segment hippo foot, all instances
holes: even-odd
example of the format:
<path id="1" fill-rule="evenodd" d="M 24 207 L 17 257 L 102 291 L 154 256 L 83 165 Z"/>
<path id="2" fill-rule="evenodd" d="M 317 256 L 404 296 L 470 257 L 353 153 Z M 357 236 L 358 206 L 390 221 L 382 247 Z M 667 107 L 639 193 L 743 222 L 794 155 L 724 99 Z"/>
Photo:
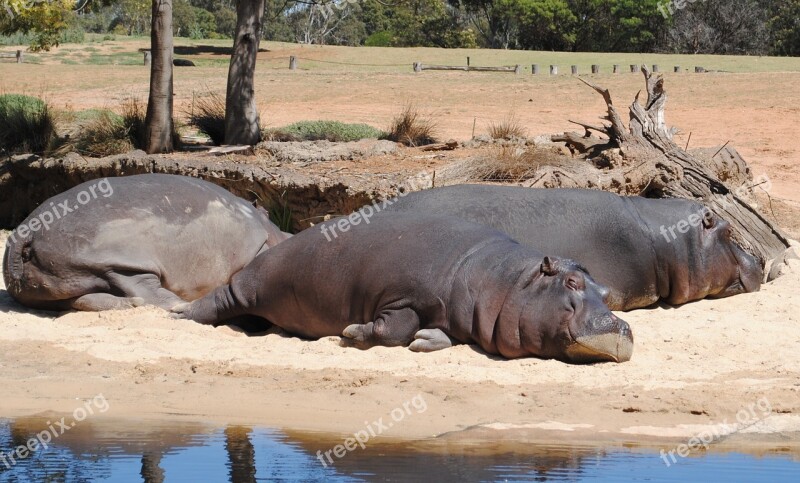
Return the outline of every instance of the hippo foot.
<path id="1" fill-rule="evenodd" d="M 451 347 L 454 345 L 454 340 L 440 329 L 423 329 L 416 332 L 414 336 L 415 340 L 410 344 L 409 349 L 415 352 L 432 352 Z"/>
<path id="2" fill-rule="evenodd" d="M 342 345 L 348 347 L 353 347 L 361 349 L 367 349 L 373 346 L 369 341 L 371 334 L 372 334 L 373 322 L 366 324 L 351 324 L 344 329 L 342 333 Z"/>
<path id="3" fill-rule="evenodd" d="M 175 305 L 170 310 L 169 317 L 173 319 L 180 319 L 191 320 L 206 325 L 211 325 L 215 327 L 218 325 L 216 318 L 208 317 L 204 317 L 197 308 L 196 305 L 198 301 L 188 303 L 186 302 Z"/>

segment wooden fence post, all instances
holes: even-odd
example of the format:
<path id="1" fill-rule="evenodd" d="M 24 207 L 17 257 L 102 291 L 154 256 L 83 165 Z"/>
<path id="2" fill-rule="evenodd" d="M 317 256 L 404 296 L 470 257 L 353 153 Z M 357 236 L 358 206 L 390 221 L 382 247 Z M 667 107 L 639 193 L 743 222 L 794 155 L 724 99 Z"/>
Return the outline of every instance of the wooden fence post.
<path id="1" fill-rule="evenodd" d="M 637 73 L 639 69 L 639 66 L 631 63 L 630 68 L 631 73 Z"/>
<path id="2" fill-rule="evenodd" d="M 550 75 L 558 75 L 558 66 L 556 65 L 550 65 Z"/>
<path id="3" fill-rule="evenodd" d="M 422 70 L 422 63 L 420 62 L 414 62 L 413 64 L 413 68 L 414 72 L 421 72 Z"/>
<path id="4" fill-rule="evenodd" d="M 576 65 L 572 65 L 571 68 L 571 72 L 573 75 L 577 75 L 578 73 L 578 66 Z"/>
<path id="5" fill-rule="evenodd" d="M 613 67 L 613 73 L 615 74 L 619 73 L 620 69 L 620 65 L 616 64 L 614 64 Z"/>
<path id="6" fill-rule="evenodd" d="M 706 71 L 704 67 L 696 66 L 695 69 L 695 73 L 705 73 Z"/>
<path id="7" fill-rule="evenodd" d="M 519 75 L 521 72 L 521 66 L 520 64 L 516 64 L 515 66 L 515 70 L 514 71 L 515 75 Z"/>
<path id="8" fill-rule="evenodd" d="M 292 70 L 296 70 L 297 66 L 297 60 L 295 56 L 290 56 L 289 69 Z"/>
<path id="9" fill-rule="evenodd" d="M 592 65 L 591 70 L 592 68 L 592 74 L 599 74 L 600 70 L 600 65 Z"/>
<path id="10" fill-rule="evenodd" d="M 652 68 L 652 72 L 655 73 L 661 72 L 658 64 L 653 64 Z"/>
<path id="11" fill-rule="evenodd" d="M 538 75 L 539 73 L 539 64 L 532 64 L 532 74 L 534 75 Z"/>
<path id="12" fill-rule="evenodd" d="M 681 67 L 676 65 L 675 67 L 674 65 L 674 71 L 675 73 L 679 73 L 681 71 Z"/>
<path id="13" fill-rule="evenodd" d="M 19 63 L 23 63 L 23 51 L 21 50 L 17 50 L 16 53 L 16 62 Z"/>
<path id="14" fill-rule="evenodd" d="M 143 65 L 146 66 L 150 66 L 152 61 L 151 51 L 147 50 L 145 51 L 144 52 Z"/>

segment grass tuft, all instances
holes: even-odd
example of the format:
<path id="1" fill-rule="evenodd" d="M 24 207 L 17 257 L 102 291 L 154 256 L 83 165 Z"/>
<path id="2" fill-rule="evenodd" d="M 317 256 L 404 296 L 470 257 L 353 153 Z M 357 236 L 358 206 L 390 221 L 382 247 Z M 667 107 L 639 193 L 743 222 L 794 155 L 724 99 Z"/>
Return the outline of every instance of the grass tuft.
<path id="1" fill-rule="evenodd" d="M 535 146 L 527 148 L 516 146 L 503 146 L 495 150 L 490 154 L 466 159 L 444 169 L 440 175 L 446 184 L 473 182 L 500 182 L 517 183 L 525 181 L 534 177 L 539 169 L 546 166 L 575 166 L 575 160 L 561 153 L 556 146 Z"/>
<path id="2" fill-rule="evenodd" d="M 137 99 L 132 98 L 121 102 L 121 115 L 106 109 L 88 110 L 74 113 L 73 116 L 79 125 L 77 133 L 61 147 L 60 152 L 75 151 L 94 157 L 100 157 L 126 153 L 136 148 L 143 149 L 145 137 L 145 118 L 146 112 L 143 103 Z"/>
<path id="3" fill-rule="evenodd" d="M 410 103 L 405 105 L 402 111 L 391 121 L 386 138 L 393 141 L 401 143 L 408 146 L 421 146 L 436 143 L 435 133 L 436 129 L 436 122 L 421 115 L 418 110 L 413 104 Z"/>
<path id="4" fill-rule="evenodd" d="M 525 138 L 527 135 L 527 130 L 513 113 L 509 114 L 504 120 L 497 122 L 491 122 L 488 127 L 488 133 L 492 139 L 502 139 L 509 140 L 517 138 Z"/>
<path id="5" fill-rule="evenodd" d="M 191 110 L 188 114 L 190 124 L 196 127 L 200 133 L 207 135 L 215 145 L 219 146 L 224 144 L 225 132 L 225 114 L 226 102 L 224 97 L 209 91 L 208 93 L 196 96 L 193 100 L 193 104 Z"/>

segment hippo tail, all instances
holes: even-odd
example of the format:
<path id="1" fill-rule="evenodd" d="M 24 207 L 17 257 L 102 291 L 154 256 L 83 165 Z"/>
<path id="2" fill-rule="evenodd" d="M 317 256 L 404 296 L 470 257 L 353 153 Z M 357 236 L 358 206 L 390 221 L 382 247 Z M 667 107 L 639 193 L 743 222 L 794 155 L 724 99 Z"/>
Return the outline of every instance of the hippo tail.
<path id="1" fill-rule="evenodd" d="M 292 234 L 281 230 L 279 226 L 274 223 L 270 218 L 269 211 L 260 206 L 256 206 L 263 218 L 264 225 L 267 235 L 267 239 L 265 245 L 259 253 L 268 248 L 272 247 L 293 236 Z"/>
<path id="2" fill-rule="evenodd" d="M 16 232 L 12 231 L 6 242 L 6 247 L 3 259 L 3 279 L 7 290 L 15 299 L 19 293 L 22 282 L 24 270 L 24 263 L 23 254 L 26 249 L 30 249 L 31 240 L 29 237 L 25 239 L 20 239 L 16 236 Z"/>

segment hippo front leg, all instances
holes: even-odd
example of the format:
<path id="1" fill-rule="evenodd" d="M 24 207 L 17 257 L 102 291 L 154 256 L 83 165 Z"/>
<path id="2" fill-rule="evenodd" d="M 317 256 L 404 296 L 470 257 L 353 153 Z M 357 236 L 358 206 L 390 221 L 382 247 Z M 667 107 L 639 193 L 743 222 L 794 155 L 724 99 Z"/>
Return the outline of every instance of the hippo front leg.
<path id="1" fill-rule="evenodd" d="M 160 278 L 156 275 L 152 273 L 142 273 L 126 274 L 112 273 L 108 275 L 109 281 L 114 287 L 130 297 L 139 297 L 144 299 L 145 303 L 169 310 L 176 305 L 185 302 L 185 301 L 172 292 L 162 287 Z"/>
<path id="2" fill-rule="evenodd" d="M 414 336 L 415 340 L 410 344 L 409 349 L 416 352 L 431 352 L 440 350 L 451 347 L 455 344 L 455 339 L 453 339 L 440 329 L 421 329 Z"/>
<path id="3" fill-rule="evenodd" d="M 413 340 L 414 335 L 419 329 L 420 323 L 419 318 L 415 311 L 409 308 L 396 310 L 386 310 L 373 322 L 362 324 L 353 324 L 346 327 L 342 333 L 344 344 L 362 349 L 367 349 L 376 345 L 387 346 L 406 346 Z"/>
<path id="4" fill-rule="evenodd" d="M 81 296 L 77 298 L 70 303 L 70 307 L 75 310 L 84 311 L 94 311 L 117 310 L 132 308 L 138 306 L 145 305 L 145 300 L 140 297 L 120 297 L 106 293 L 94 293 Z"/>

